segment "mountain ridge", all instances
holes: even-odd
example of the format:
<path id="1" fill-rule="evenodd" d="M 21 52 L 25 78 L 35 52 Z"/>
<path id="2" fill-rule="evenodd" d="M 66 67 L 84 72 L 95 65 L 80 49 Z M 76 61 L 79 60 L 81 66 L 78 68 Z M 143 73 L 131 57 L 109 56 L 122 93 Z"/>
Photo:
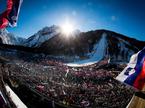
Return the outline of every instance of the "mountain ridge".
<path id="1" fill-rule="evenodd" d="M 86 32 L 77 32 L 68 37 L 65 37 L 65 35 L 61 33 L 61 30 L 59 26 L 54 25 L 50 27 L 45 27 L 40 30 L 39 31 L 22 42 L 19 42 L 22 44 L 16 44 L 4 45 L 3 48 L 9 48 L 28 51 L 36 53 L 42 53 L 40 52 L 50 55 L 63 57 L 68 56 L 75 58 L 72 61 L 74 62 L 82 60 L 93 60 L 92 57 L 96 57 L 94 59 L 96 61 L 106 58 L 110 59 L 110 61 L 121 62 L 128 62 L 131 55 L 137 52 L 142 49 L 145 45 L 145 42 L 129 37 L 125 36 L 125 35 L 108 30 L 105 29 L 93 30 Z M 100 44 L 102 39 L 103 39 L 103 34 L 107 34 L 106 35 L 103 45 Z M 97 57 L 99 57 L 99 51 L 101 54 L 101 58 L 97 59 L 96 58 Z M 105 52 L 100 51 L 102 50 Z M 6 44 L 8 43 L 3 43 Z"/>
<path id="2" fill-rule="evenodd" d="M 0 29 L 0 43 L 14 45 L 22 45 L 22 44 L 25 40 L 25 38 L 23 38 L 13 35 L 15 34 L 10 33 L 5 29 Z"/>

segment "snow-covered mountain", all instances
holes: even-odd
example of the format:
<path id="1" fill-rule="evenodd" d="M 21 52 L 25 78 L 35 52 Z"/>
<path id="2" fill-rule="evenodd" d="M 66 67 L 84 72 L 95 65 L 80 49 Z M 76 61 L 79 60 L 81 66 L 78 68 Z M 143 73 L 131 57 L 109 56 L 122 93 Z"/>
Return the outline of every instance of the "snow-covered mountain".
<path id="1" fill-rule="evenodd" d="M 16 38 L 13 34 L 9 33 L 5 30 L 1 30 L 0 33 L 0 42 L 5 44 L 18 45 L 22 45 L 26 47 L 20 48 L 17 45 L 17 49 L 25 49 L 25 51 L 30 51 L 30 47 L 32 48 L 31 52 L 42 52 L 46 54 L 47 54 L 59 57 L 64 57 L 62 58 L 68 57 L 70 61 L 80 64 L 87 63 L 94 63 L 106 58 L 111 62 L 128 62 L 132 54 L 136 53 L 144 47 L 145 47 L 145 42 L 130 38 L 121 34 L 117 33 L 107 30 L 98 30 L 85 32 L 81 32 L 78 30 L 74 31 L 74 33 L 67 37 L 61 32 L 61 28 L 55 25 L 50 27 L 45 27 L 36 33 L 32 36 L 25 40 L 20 38 Z"/>
<path id="2" fill-rule="evenodd" d="M 80 66 L 89 65 L 96 63 L 101 60 L 105 57 L 109 56 L 106 54 L 106 53 L 107 37 L 106 39 L 107 35 L 108 34 L 104 33 L 103 32 L 102 37 L 98 43 L 97 43 L 93 46 L 93 50 L 91 52 L 87 53 L 88 58 L 84 60 L 79 60 L 72 63 L 69 63 L 66 65 L 70 66 L 74 66 L 72 67 L 76 66 Z"/>
<path id="3" fill-rule="evenodd" d="M 58 26 L 54 25 L 50 27 L 45 27 L 36 33 L 32 36 L 27 39 L 24 44 L 24 46 L 31 47 L 38 47 L 43 43 L 46 41 L 47 41 L 52 38 L 58 35 L 62 34 L 61 28 Z M 80 31 L 78 30 L 74 30 L 73 34 L 76 35 L 80 33 Z"/>
<path id="4" fill-rule="evenodd" d="M 37 32 L 37 33 L 30 37 L 25 41 L 24 46 L 33 47 L 38 47 L 39 46 L 44 42 L 55 36 L 60 33 L 60 27 L 54 25 L 50 27 L 45 27 L 41 30 Z"/>
<path id="5" fill-rule="evenodd" d="M 54 26 L 56 25 L 50 27 L 46 27 L 39 31 L 35 34 L 27 39 L 24 44 L 24 46 L 33 47 L 37 48 L 43 52 L 49 54 L 59 56 L 63 56 L 63 57 L 67 56 L 71 56 L 73 58 L 78 58 L 76 59 L 72 59 L 75 61 L 73 62 L 82 63 L 88 63 L 88 61 L 92 63 L 98 61 L 102 59 L 107 58 L 111 61 L 123 62 L 128 62 L 129 60 L 131 55 L 135 53 L 139 50 L 145 46 L 145 42 L 139 41 L 135 39 L 110 31 L 106 30 L 98 30 L 86 32 L 81 32 L 78 30 L 76 30 L 72 36 L 66 38 L 61 32 L 61 28 L 58 26 Z"/>
<path id="6" fill-rule="evenodd" d="M 18 37 L 14 35 L 11 33 L 10 33 L 5 29 L 0 29 L 0 43 L 12 45 L 22 45 L 22 43 L 26 40 L 24 38 Z"/>
<path id="7" fill-rule="evenodd" d="M 100 60 L 106 58 L 110 59 L 111 62 L 128 62 L 130 58 L 131 55 L 137 52 L 137 51 L 145 46 L 145 42 L 139 41 L 135 39 L 131 38 L 125 36 L 111 31 L 105 30 L 97 30 L 95 31 L 83 32 L 78 35 L 80 36 L 70 36 L 68 40 L 68 37 L 67 39 L 63 36 L 60 34 L 57 35 L 46 41 L 42 43 L 39 47 L 42 51 L 48 53 L 48 54 L 64 56 L 66 55 L 69 56 L 73 56 L 79 58 L 79 62 L 75 59 L 74 58 L 74 62 L 81 63 L 85 63 L 88 61 L 95 62 Z"/>

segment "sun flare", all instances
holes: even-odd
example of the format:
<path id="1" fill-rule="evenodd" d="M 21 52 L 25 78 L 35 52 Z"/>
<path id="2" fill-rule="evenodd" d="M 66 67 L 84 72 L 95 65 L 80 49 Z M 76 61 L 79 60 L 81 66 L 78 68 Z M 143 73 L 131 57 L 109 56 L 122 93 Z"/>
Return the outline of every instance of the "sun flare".
<path id="1" fill-rule="evenodd" d="M 66 23 L 62 24 L 61 30 L 62 28 L 62 33 L 66 35 L 67 37 L 68 35 L 69 37 L 70 33 L 71 35 L 74 30 L 73 24 L 71 24 L 71 23 L 67 21 L 68 22 L 64 22 Z"/>

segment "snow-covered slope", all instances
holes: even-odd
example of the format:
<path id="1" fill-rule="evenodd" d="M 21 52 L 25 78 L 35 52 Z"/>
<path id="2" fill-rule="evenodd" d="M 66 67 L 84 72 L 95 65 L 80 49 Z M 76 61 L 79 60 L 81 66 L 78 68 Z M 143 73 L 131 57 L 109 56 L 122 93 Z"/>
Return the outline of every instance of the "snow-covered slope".
<path id="1" fill-rule="evenodd" d="M 144 46 L 145 46 L 145 42 L 139 41 L 117 33 L 111 31 L 105 30 L 95 30 L 97 31 L 92 31 L 80 33 L 77 37 L 75 36 L 69 37 L 69 39 L 62 38 L 61 34 L 57 36 L 44 42 L 40 45 L 40 49 L 44 52 L 53 55 L 65 57 L 65 55 L 67 59 L 68 55 L 71 59 L 72 58 L 74 57 L 75 58 L 68 62 L 79 64 L 89 64 L 95 62 L 97 62 L 103 58 L 107 58 L 111 61 L 110 62 L 120 63 L 124 62 L 128 62 L 131 55 L 135 53 Z M 76 58 L 77 56 L 77 60 Z"/>
<path id="2" fill-rule="evenodd" d="M 62 31 L 61 27 L 55 25 L 48 27 L 44 27 L 44 28 L 40 30 L 32 36 L 27 39 L 23 45 L 25 46 L 32 47 L 38 47 L 43 43 L 46 41 L 47 41 L 52 38 L 59 35 L 62 35 Z M 76 30 L 73 31 L 73 35 L 77 35 L 81 32 L 80 31 L 76 29 Z"/>
<path id="3" fill-rule="evenodd" d="M 46 27 L 39 31 L 35 34 L 29 38 L 28 38 L 24 44 L 24 46 L 33 47 L 38 47 L 39 46 L 44 42 L 48 40 L 53 37 L 59 33 L 60 33 L 60 27 L 54 25 L 50 27 Z"/>
<path id="4" fill-rule="evenodd" d="M 102 37 L 99 42 L 94 45 L 93 50 L 90 54 L 89 52 L 88 55 L 89 59 L 77 61 L 78 62 L 69 63 L 66 65 L 75 67 L 78 66 L 83 66 L 90 65 L 96 63 L 105 57 L 106 50 L 107 46 L 106 48 L 107 43 L 105 42 L 107 42 L 106 39 L 107 34 L 105 32 L 104 34 L 103 32 Z"/>
<path id="5" fill-rule="evenodd" d="M 32 49 L 37 52 L 42 52 L 46 54 L 51 55 L 65 59 L 65 61 L 70 62 L 72 66 L 72 64 L 82 65 L 95 63 L 102 59 L 109 59 L 110 62 L 121 62 L 128 62 L 131 55 L 137 52 L 145 46 L 145 42 L 136 40 L 137 39 L 130 38 L 121 34 L 117 33 L 107 30 L 97 30 L 85 32 L 81 32 L 77 30 L 70 36 L 66 38 L 62 32 L 60 27 L 58 26 L 53 26 L 49 27 L 46 27 L 39 31 L 35 34 L 24 41 L 23 39 L 19 38 L 17 38 L 13 35 L 5 30 L 1 30 L 0 33 L 0 42 L 6 44 L 18 45 L 22 45 L 26 46 L 25 49 L 30 49 L 27 47 L 33 47 Z"/>
<path id="6" fill-rule="evenodd" d="M 25 39 L 18 37 L 17 37 L 11 33 L 10 33 L 5 29 L 0 29 L 0 43 L 12 45 L 22 45 L 22 44 L 25 40 Z"/>

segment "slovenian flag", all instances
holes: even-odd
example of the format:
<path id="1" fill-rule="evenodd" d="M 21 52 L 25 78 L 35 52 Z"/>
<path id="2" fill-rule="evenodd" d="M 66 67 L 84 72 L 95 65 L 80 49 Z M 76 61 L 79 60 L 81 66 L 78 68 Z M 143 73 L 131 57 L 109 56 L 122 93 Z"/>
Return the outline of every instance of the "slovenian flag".
<path id="1" fill-rule="evenodd" d="M 131 57 L 130 61 L 127 66 L 116 78 L 118 80 L 134 87 L 140 90 L 142 90 L 144 88 L 145 82 L 145 47 L 144 49 L 135 54 Z"/>
<path id="2" fill-rule="evenodd" d="M 11 27 L 15 27 L 17 24 L 18 17 L 20 8 L 23 0 L 7 0 L 7 7 L 6 11 L 5 11 L 1 14 L 0 15 L 0 29 L 6 28 L 9 24 Z"/>

